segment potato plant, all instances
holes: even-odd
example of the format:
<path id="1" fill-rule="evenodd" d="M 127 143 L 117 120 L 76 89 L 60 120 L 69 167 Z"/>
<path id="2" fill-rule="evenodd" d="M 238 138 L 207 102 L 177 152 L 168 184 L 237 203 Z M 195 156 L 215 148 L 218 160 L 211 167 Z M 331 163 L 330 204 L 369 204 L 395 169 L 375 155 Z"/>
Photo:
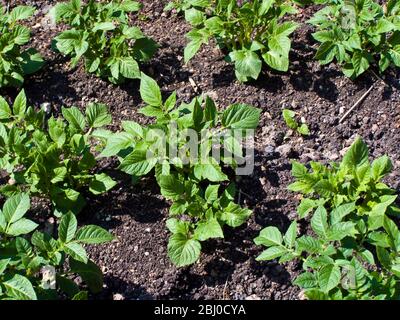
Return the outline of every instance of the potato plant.
<path id="1" fill-rule="evenodd" d="M 193 58 L 203 44 L 209 43 L 210 39 L 214 38 L 220 47 L 227 52 L 226 60 L 235 64 L 235 73 L 238 80 L 242 82 L 258 78 L 264 62 L 273 69 L 280 71 L 287 71 L 289 66 L 289 53 L 291 46 L 290 36 L 298 26 L 294 21 L 283 21 L 286 16 L 297 12 L 293 0 L 257 0 L 253 1 L 219 0 L 184 0 L 180 2 L 171 3 L 167 8 L 176 8 L 184 10 L 186 20 L 194 27 L 187 35 L 189 42 L 185 48 L 184 57 L 186 63 Z"/>
<path id="2" fill-rule="evenodd" d="M 76 217 L 71 213 L 64 215 L 61 219 L 58 229 L 58 235 L 55 239 L 51 234 L 38 231 L 38 224 L 25 217 L 30 207 L 30 200 L 28 195 L 24 193 L 18 193 L 6 200 L 0 214 L 0 300 L 28 300 L 69 298 L 75 300 L 87 299 L 88 291 L 82 290 L 71 278 L 79 274 L 91 292 L 99 292 L 102 288 L 102 273 L 98 266 L 88 259 L 86 252 L 82 244 L 98 244 L 113 240 L 113 236 L 105 230 L 95 225 L 88 225 L 78 229 Z M 69 267 L 64 267 L 67 260 Z"/>
<path id="3" fill-rule="evenodd" d="M 44 110 L 37 111 L 32 107 L 28 107 L 25 94 L 23 89 L 16 98 L 13 105 L 9 106 L 5 99 L 0 96 L 0 167 L 9 174 L 8 184 L 0 186 L 0 192 L 7 195 L 20 191 L 25 191 L 37 196 L 49 198 L 55 207 L 57 215 L 71 211 L 78 214 L 85 204 L 85 200 L 81 192 L 88 189 L 92 194 L 96 195 L 106 192 L 116 184 L 106 173 L 93 174 L 92 172 L 97 163 L 91 143 L 93 139 L 93 131 L 111 123 L 111 119 L 106 106 L 101 104 L 89 104 L 84 116 L 77 107 L 62 108 L 62 117 L 47 117 Z"/>
<path id="4" fill-rule="evenodd" d="M 157 118 L 155 124 L 144 127 L 134 122 L 128 121 L 122 123 L 124 130 L 109 137 L 105 148 L 101 155 L 106 156 L 118 155 L 120 162 L 119 169 L 135 177 L 143 176 L 153 171 L 164 197 L 172 201 L 170 212 L 171 217 L 167 222 L 167 227 L 172 234 L 168 244 L 168 253 L 173 263 L 180 267 L 194 263 L 200 258 L 201 242 L 213 238 L 223 238 L 223 226 L 237 227 L 242 225 L 252 212 L 234 202 L 235 190 L 234 184 L 229 182 L 229 178 L 213 155 L 213 146 L 217 145 L 228 150 L 221 158 L 223 164 L 234 168 L 239 164 L 234 155 L 240 159 L 243 155 L 241 145 L 242 135 L 238 136 L 233 134 L 235 130 L 241 133 L 257 128 L 259 120 L 260 110 L 243 104 L 236 104 L 229 107 L 223 112 L 219 112 L 213 100 L 208 97 L 204 101 L 198 97 L 188 104 L 184 103 L 177 105 L 175 92 L 170 95 L 167 100 L 163 101 L 160 89 L 155 81 L 142 73 L 140 89 L 141 97 L 147 105 L 139 111 L 146 116 Z M 189 138 L 199 139 L 191 148 L 188 144 L 188 132 L 192 133 Z"/>
<path id="5" fill-rule="evenodd" d="M 20 24 L 21 21 L 29 18 L 35 13 L 35 8 L 28 6 L 18 6 L 10 11 L 0 5 L 0 88 L 9 86 L 20 87 L 24 81 L 24 76 L 34 73 L 40 69 L 44 63 L 42 58 L 38 52 L 33 48 L 23 49 L 24 46 L 30 42 L 30 29 Z"/>
<path id="6" fill-rule="evenodd" d="M 85 4 L 78 0 L 72 0 L 66 3 L 57 4 L 54 9 L 56 21 L 67 24 L 71 28 L 59 34 L 55 39 L 55 48 L 62 53 L 72 57 L 70 66 L 75 67 L 82 58 L 87 72 L 94 73 L 100 77 L 108 78 L 111 83 L 119 83 L 127 79 L 140 78 L 139 63 L 149 61 L 157 49 L 156 43 L 151 39 L 145 36 L 139 28 L 129 24 L 129 13 L 140 11 L 141 3 L 130 0 L 96 1 L 90 0 Z"/>
<path id="7" fill-rule="evenodd" d="M 297 162 L 293 163 L 292 174 L 297 180 L 289 186 L 290 190 L 302 193 L 304 197 L 298 207 L 299 218 L 304 219 L 311 216 L 310 222 L 312 233 L 298 237 L 298 226 L 295 220 L 283 235 L 276 227 L 270 226 L 262 230 L 255 240 L 256 244 L 263 245 L 268 248 L 256 259 L 261 261 L 279 258 L 280 264 L 294 259 L 302 262 L 303 272 L 294 280 L 294 284 L 302 288 L 308 299 L 331 299 L 335 300 L 348 299 L 398 299 L 400 295 L 400 232 L 392 217 L 398 217 L 400 210 L 395 204 L 397 196 L 394 191 L 381 181 L 391 171 L 392 165 L 387 156 L 381 157 L 370 163 L 368 149 L 364 142 L 358 138 L 347 152 L 341 163 L 333 163 L 328 166 L 315 162 L 310 163 L 311 171 L 305 166 Z"/>
<path id="8" fill-rule="evenodd" d="M 341 65 L 343 73 L 350 78 L 356 78 L 369 69 L 371 65 L 377 65 L 381 73 L 391 66 L 400 67 L 400 3 L 396 0 L 389 0 L 385 6 L 380 5 L 374 0 L 357 0 L 353 1 L 337 0 L 317 0 L 316 2 L 327 5 L 308 21 L 318 29 L 312 36 L 321 44 L 316 54 L 316 58 L 322 64 L 327 64 L 335 60 Z"/>

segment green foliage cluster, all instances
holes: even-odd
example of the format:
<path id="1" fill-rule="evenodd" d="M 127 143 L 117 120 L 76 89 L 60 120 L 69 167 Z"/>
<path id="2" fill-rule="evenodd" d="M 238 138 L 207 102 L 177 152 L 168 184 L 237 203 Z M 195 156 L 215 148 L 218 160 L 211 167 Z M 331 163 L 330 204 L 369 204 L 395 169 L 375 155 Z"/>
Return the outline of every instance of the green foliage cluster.
<path id="1" fill-rule="evenodd" d="M 317 27 L 317 31 L 312 36 L 321 44 L 315 57 L 323 64 L 327 64 L 336 59 L 340 64 L 345 75 L 355 79 L 369 69 L 372 64 L 378 65 L 380 72 L 384 72 L 389 66 L 394 65 L 400 68 L 400 2 L 396 0 L 389 0 L 384 7 L 373 0 L 357 0 L 353 1 L 339 0 L 319 0 L 315 1 L 327 5 L 308 21 Z"/>
<path id="2" fill-rule="evenodd" d="M 9 183 L 0 187 L 0 192 L 9 195 L 22 190 L 37 196 L 50 198 L 58 215 L 71 211 L 77 214 L 86 203 L 80 191 L 87 187 L 91 193 L 97 195 L 107 191 L 116 184 L 106 173 L 95 174 L 91 173 L 97 162 L 91 142 L 94 138 L 93 131 L 111 123 L 111 118 L 105 105 L 99 104 L 89 104 L 84 116 L 77 107 L 62 108 L 62 117 L 57 118 L 51 117 L 47 118 L 44 110 L 37 111 L 32 107 L 28 107 L 25 94 L 22 89 L 11 108 L 4 98 L 0 97 L 0 167 L 8 173 L 10 179 Z M 101 142 L 97 145 L 101 149 Z"/>
<path id="3" fill-rule="evenodd" d="M 310 218 L 312 233 L 297 237 L 298 225 L 295 220 L 283 236 L 277 228 L 272 226 L 265 228 L 255 240 L 256 244 L 268 247 L 256 260 L 269 260 L 278 258 L 281 263 L 293 260 L 302 260 L 303 271 L 293 282 L 304 289 L 307 299 L 398 299 L 400 294 L 400 231 L 391 217 L 398 217 L 400 211 L 394 203 L 397 197 L 394 191 L 381 181 L 391 171 L 392 165 L 387 155 L 370 162 L 368 148 L 361 139 L 357 139 L 346 153 L 341 163 L 332 163 L 328 166 L 315 162 L 310 162 L 311 172 L 302 164 L 293 162 L 292 174 L 297 179 L 288 189 L 297 192 L 301 192 L 304 196 L 297 210 L 300 219 Z"/>
<path id="4" fill-rule="evenodd" d="M 173 201 L 170 210 L 171 217 L 166 224 L 172 234 L 169 240 L 168 251 L 171 261 L 180 267 L 194 263 L 200 257 L 201 242 L 211 238 L 223 238 L 223 226 L 237 227 L 243 224 L 251 214 L 250 210 L 241 207 L 234 202 L 235 190 L 234 184 L 227 185 L 228 177 L 212 154 L 212 146 L 220 142 L 227 151 L 221 159 L 223 164 L 235 168 L 237 164 L 232 156 L 242 157 L 241 137 L 234 136 L 233 130 L 241 132 L 247 129 L 255 129 L 258 125 L 260 110 L 241 104 L 232 105 L 223 112 L 219 112 L 213 100 L 208 97 L 204 100 L 198 97 L 188 104 L 184 103 L 177 105 L 175 92 L 170 95 L 167 100 L 163 101 L 157 82 L 142 73 L 140 93 L 143 100 L 147 105 L 139 111 L 143 114 L 156 119 L 156 123 L 145 127 L 131 121 L 122 122 L 124 130 L 110 136 L 101 155 L 106 156 L 119 155 L 121 170 L 135 177 L 146 175 L 153 170 L 163 196 Z M 194 132 L 199 142 L 194 150 L 187 146 L 187 130 Z M 168 148 L 176 148 L 179 152 L 171 155 Z M 223 139 L 217 134 L 224 132 Z"/>
<path id="5" fill-rule="evenodd" d="M 61 218 L 58 228 L 58 235 L 55 239 L 52 234 L 37 231 L 38 224 L 25 217 L 30 207 L 30 200 L 28 195 L 24 193 L 19 193 L 7 199 L 0 213 L 0 300 L 25 300 L 69 298 L 75 300 L 87 299 L 88 292 L 81 290 L 73 280 L 74 276 L 79 275 L 86 284 L 88 289 L 93 292 L 101 292 L 103 280 L 101 270 L 93 262 L 89 260 L 82 244 L 98 244 L 113 240 L 113 236 L 105 230 L 95 225 L 87 225 L 78 229 L 76 217 L 71 213 L 66 214 Z M 65 260 L 68 260 L 69 267 L 65 268 Z"/>
<path id="6" fill-rule="evenodd" d="M 296 114 L 294 111 L 287 109 L 283 109 L 282 114 L 283 117 L 286 124 L 290 129 L 294 130 L 300 134 L 304 136 L 306 136 L 310 135 L 310 132 L 307 124 L 305 123 L 301 123 L 297 122 L 296 118 Z"/>
<path id="7" fill-rule="evenodd" d="M 145 36 L 139 28 L 129 24 L 129 13 L 139 11 L 141 7 L 140 2 L 129 0 L 117 0 L 102 2 L 90 0 L 85 4 L 78 0 L 72 0 L 66 3 L 57 4 L 54 9 L 56 21 L 65 23 L 72 27 L 58 35 L 55 39 L 55 46 L 61 53 L 71 56 L 71 64 L 74 68 L 82 58 L 87 71 L 101 77 L 108 78 L 111 83 L 119 83 L 127 79 L 135 79 L 140 77 L 139 63 L 149 61 L 157 49 L 156 43 L 151 39 Z"/>
<path id="8" fill-rule="evenodd" d="M 32 48 L 25 50 L 21 48 L 30 42 L 30 30 L 26 27 L 20 24 L 21 21 L 29 18 L 34 14 L 35 10 L 33 7 L 27 6 L 18 6 L 9 12 L 2 6 L 0 6 L 0 88 L 8 86 L 20 87 L 24 81 L 24 76 L 34 73 L 43 66 L 43 60 L 39 53 L 38 53 Z"/>
<path id="9" fill-rule="evenodd" d="M 219 0 L 184 0 L 180 2 L 171 3 L 167 8 L 177 8 L 184 10 L 186 20 L 194 27 L 187 35 L 189 42 L 185 48 L 184 57 L 186 63 L 196 54 L 203 44 L 207 44 L 211 38 L 215 39 L 221 48 L 228 51 L 227 60 L 235 63 L 235 74 L 239 81 L 243 82 L 258 78 L 264 62 L 272 68 L 279 71 L 287 71 L 289 64 L 289 53 L 291 46 L 291 41 L 289 37 L 297 27 L 297 23 L 290 21 L 283 21 L 286 16 L 297 12 L 293 0 L 257 0 L 253 1 Z"/>

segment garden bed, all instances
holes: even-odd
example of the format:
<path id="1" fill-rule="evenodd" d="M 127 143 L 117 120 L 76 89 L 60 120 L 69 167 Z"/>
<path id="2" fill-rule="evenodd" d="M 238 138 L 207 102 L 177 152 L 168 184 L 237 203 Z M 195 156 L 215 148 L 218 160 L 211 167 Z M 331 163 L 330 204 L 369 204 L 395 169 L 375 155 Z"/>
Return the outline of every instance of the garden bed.
<path id="1" fill-rule="evenodd" d="M 130 177 L 117 171 L 117 161 L 108 160 L 101 162 L 99 169 L 106 171 L 118 181 L 118 185 L 106 194 L 92 199 L 82 213 L 81 221 L 97 224 L 107 229 L 117 237 L 113 242 L 88 249 L 89 255 L 103 270 L 105 283 L 103 292 L 94 298 L 116 299 L 301 299 L 300 290 L 290 283 L 300 270 L 300 264 L 291 263 L 283 266 L 273 262 L 256 262 L 255 258 L 262 249 L 252 242 L 264 226 L 274 226 L 284 231 L 296 216 L 297 194 L 287 191 L 288 184 L 292 182 L 290 160 L 295 159 L 303 163 L 313 160 L 326 162 L 339 160 L 358 134 L 369 145 L 372 158 L 386 154 L 393 160 L 394 169 L 386 182 L 396 190 L 400 190 L 400 73 L 387 72 L 381 81 L 368 72 L 355 81 L 346 78 L 334 64 L 323 66 L 313 59 L 317 44 L 311 39 L 312 27 L 304 24 L 295 32 L 290 59 L 291 63 L 288 73 L 279 73 L 266 69 L 260 79 L 246 84 L 240 84 L 235 78 L 233 67 L 224 61 L 224 56 L 214 45 L 204 46 L 187 66 L 183 61 L 183 52 L 186 42 L 184 35 L 190 29 L 182 17 L 162 11 L 167 1 L 142 0 L 144 7 L 140 14 L 138 23 L 145 34 L 152 37 L 160 46 L 154 58 L 143 67 L 143 71 L 154 78 L 159 83 L 165 96 L 177 89 L 178 100 L 187 101 L 199 94 L 210 95 L 221 107 L 236 103 L 246 103 L 262 109 L 260 124 L 256 133 L 256 165 L 253 175 L 237 178 L 240 204 L 246 206 L 254 212 L 247 223 L 235 230 L 226 228 L 225 239 L 207 241 L 199 262 L 192 266 L 178 269 L 170 261 L 167 255 L 168 232 L 165 226 L 169 205 L 160 194 L 155 179 L 147 178 L 132 186 Z M 27 1 L 12 1 L 12 5 L 22 4 L 33 5 L 38 9 L 37 15 L 31 20 L 32 44 L 45 58 L 46 64 L 42 70 L 27 79 L 24 87 L 31 106 L 49 103 L 57 113 L 62 106 L 75 106 L 82 108 L 89 102 L 101 102 L 108 105 L 113 118 L 112 130 L 119 129 L 121 120 L 134 120 L 140 123 L 148 121 L 136 111 L 140 106 L 139 81 L 131 81 L 118 87 L 87 73 L 80 67 L 70 70 L 67 59 L 51 51 L 51 39 L 61 31 L 61 27 L 51 25 L 46 15 L 49 8 L 58 1 Z M 305 138 L 289 131 L 281 115 L 282 108 L 290 108 L 299 114 L 310 127 L 311 135 Z M 339 119 L 374 83 L 374 87 L 363 103 L 339 125 Z M 312 6 L 299 11 L 295 20 L 304 23 L 318 9 Z M 9 89 L 1 93 L 11 99 L 15 98 L 16 91 Z"/>

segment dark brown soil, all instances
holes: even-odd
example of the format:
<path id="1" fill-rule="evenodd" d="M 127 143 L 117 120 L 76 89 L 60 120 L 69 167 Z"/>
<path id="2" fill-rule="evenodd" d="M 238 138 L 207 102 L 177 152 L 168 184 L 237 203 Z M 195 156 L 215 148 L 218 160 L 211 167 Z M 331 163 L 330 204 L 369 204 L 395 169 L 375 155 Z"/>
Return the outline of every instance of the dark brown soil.
<path id="1" fill-rule="evenodd" d="M 177 89 L 179 99 L 187 101 L 197 94 L 207 94 L 215 98 L 221 108 L 236 102 L 247 103 L 263 110 L 260 125 L 256 135 L 256 168 L 251 176 L 239 178 L 240 202 L 255 212 L 246 225 L 236 230 L 226 229 L 225 240 L 205 242 L 200 262 L 188 268 L 178 269 L 171 264 L 166 253 L 168 233 L 165 227 L 169 205 L 159 194 L 158 188 L 153 179 L 147 177 L 133 187 L 128 176 L 116 172 L 116 161 L 103 162 L 100 169 L 110 171 L 119 181 L 119 185 L 106 195 L 92 199 L 81 218 L 83 222 L 96 223 L 110 230 L 119 239 L 109 244 L 89 248 L 90 255 L 103 269 L 105 276 L 104 291 L 95 298 L 139 299 L 299 299 L 299 290 L 289 282 L 299 270 L 299 265 L 293 264 L 281 266 L 274 262 L 258 263 L 255 258 L 261 250 L 252 240 L 264 226 L 273 225 L 284 231 L 295 216 L 298 197 L 285 189 L 292 180 L 290 173 L 290 159 L 306 162 L 310 160 L 327 161 L 338 160 L 357 135 L 362 136 L 370 148 L 372 157 L 388 154 L 393 161 L 394 169 L 387 181 L 393 188 L 400 189 L 400 154 L 399 149 L 400 127 L 400 72 L 388 71 L 382 82 L 369 73 L 354 82 L 346 78 L 335 65 L 321 66 L 313 58 L 316 46 L 311 37 L 312 28 L 304 25 L 295 33 L 289 73 L 279 73 L 266 70 L 262 78 L 253 83 L 241 84 L 236 81 L 232 66 L 223 60 L 223 54 L 212 44 L 206 47 L 186 66 L 183 61 L 184 35 L 189 29 L 183 18 L 163 11 L 166 0 L 160 1 L 143 0 L 144 9 L 137 23 L 146 34 L 154 38 L 161 45 L 158 54 L 142 69 L 157 80 L 165 94 Z M 81 68 L 70 70 L 67 59 L 51 51 L 51 39 L 62 29 L 50 25 L 45 15 L 55 1 L 22 1 L 10 1 L 11 5 L 22 3 L 35 5 L 39 10 L 31 24 L 33 44 L 46 58 L 47 63 L 43 70 L 26 80 L 25 89 L 32 106 L 48 102 L 56 112 L 63 105 L 75 105 L 83 108 L 89 101 L 98 101 L 108 104 L 115 120 L 111 129 L 119 129 L 120 119 L 133 119 L 142 123 L 147 122 L 137 111 L 140 101 L 137 82 L 133 81 L 120 86 L 115 86 L 85 73 Z M 291 108 L 307 121 L 312 133 L 311 137 L 303 138 L 294 133 L 285 138 L 288 130 L 281 116 L 282 108 Z M 374 89 L 362 104 L 341 125 L 338 120 L 363 94 L 375 82 Z M 317 8 L 310 7 L 300 11 L 295 20 L 304 23 Z M 2 93 L 11 99 L 16 92 L 10 90 Z"/>

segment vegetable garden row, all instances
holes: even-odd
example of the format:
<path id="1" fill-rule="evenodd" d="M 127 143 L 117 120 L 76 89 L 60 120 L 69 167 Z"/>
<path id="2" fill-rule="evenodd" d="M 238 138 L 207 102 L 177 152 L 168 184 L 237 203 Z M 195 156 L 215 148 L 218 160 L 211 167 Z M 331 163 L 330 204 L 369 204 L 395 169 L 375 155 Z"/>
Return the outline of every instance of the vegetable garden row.
<path id="1" fill-rule="evenodd" d="M 140 19 L 141 3 L 130 0 L 96 1 L 71 0 L 51 6 L 47 14 L 52 21 L 64 29 L 51 39 L 51 51 L 68 59 L 70 71 L 79 68 L 118 87 L 132 81 L 139 84 L 141 122 L 123 118 L 117 126 L 107 105 L 97 101 L 84 103 L 85 107 L 65 106 L 56 111 L 46 104 L 39 106 L 27 96 L 25 88 L 48 62 L 37 50 L 30 47 L 30 22 L 35 12 L 35 7 L 9 4 L 2 7 L 0 15 L 0 87 L 6 94 L 0 98 L 0 191 L 4 204 L 0 213 L 0 299 L 87 299 L 100 294 L 104 286 L 102 270 L 87 253 L 89 247 L 118 241 L 111 229 L 78 221 L 94 199 L 109 196 L 119 185 L 118 175 L 129 176 L 129 184 L 140 186 L 148 179 L 154 180 L 161 195 L 169 204 L 166 226 L 169 236 L 166 252 L 177 273 L 199 264 L 216 239 L 221 239 L 234 228 L 246 232 L 246 225 L 255 213 L 241 200 L 244 194 L 240 181 L 243 177 L 234 174 L 246 160 L 248 141 L 265 123 L 262 106 L 235 101 L 220 105 L 212 95 L 198 94 L 185 102 L 174 89 L 166 94 L 153 78 L 144 72 L 162 46 L 131 22 Z M 298 215 L 283 227 L 265 223 L 252 239 L 258 250 L 251 257 L 261 271 L 266 260 L 286 266 L 290 263 L 298 266 L 292 285 L 299 288 L 306 299 L 400 299 L 400 237 L 396 186 L 389 186 L 385 179 L 392 172 L 393 164 L 387 155 L 370 157 L 368 145 L 359 137 L 353 137 L 351 144 L 341 155 L 328 162 L 309 159 L 305 161 L 291 160 L 292 183 L 284 187 L 297 196 L 298 202 L 290 200 Z M 261 83 L 266 72 L 290 72 L 291 42 L 302 24 L 290 18 L 308 7 L 318 5 L 318 11 L 306 22 L 313 27 L 312 36 L 317 46 L 315 58 L 325 69 L 334 64 L 352 81 L 369 74 L 377 81 L 385 82 L 385 75 L 395 73 L 400 65 L 400 1 L 392 0 L 382 3 L 371 0 L 242 0 L 173 0 L 163 11 L 187 21 L 190 31 L 186 34 L 187 44 L 183 51 L 183 61 L 186 65 L 199 54 L 204 46 L 216 45 L 241 86 L 250 86 L 258 79 Z M 289 105 L 280 111 L 289 133 L 282 139 L 312 139 L 315 132 Z M 57 228 L 46 228 L 47 215 L 31 209 L 31 199 L 48 201 Z M 115 164 L 112 174 L 100 164 L 107 161 Z M 286 160 L 293 157 L 281 148 Z M 191 86 L 197 88 L 191 77 Z"/>

